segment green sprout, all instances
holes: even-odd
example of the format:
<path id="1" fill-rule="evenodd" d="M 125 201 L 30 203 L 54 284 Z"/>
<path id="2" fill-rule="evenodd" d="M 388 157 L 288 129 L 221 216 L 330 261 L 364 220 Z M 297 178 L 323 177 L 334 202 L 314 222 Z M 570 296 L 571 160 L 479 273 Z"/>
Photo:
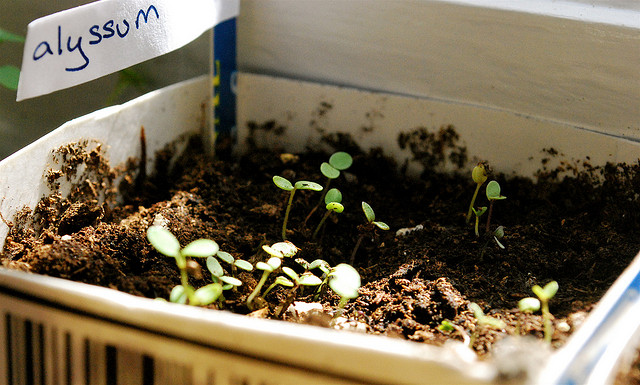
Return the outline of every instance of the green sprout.
<path id="1" fill-rule="evenodd" d="M 367 203 L 363 201 L 361 205 L 367 221 L 366 225 L 357 241 L 351 256 L 350 260 L 350 264 L 353 265 L 354 263 L 356 254 L 359 247 L 367 232 L 375 230 L 375 226 L 383 230 L 388 230 L 391 228 L 385 223 L 380 221 L 376 221 L 375 213 L 371 206 Z"/>
<path id="2" fill-rule="evenodd" d="M 504 238 L 505 234 L 503 226 L 498 226 L 494 232 L 492 238 L 501 249 L 505 249 L 505 246 L 499 241 Z M 488 239 L 484 244 L 481 251 L 480 258 L 481 259 L 483 258 L 487 247 L 492 239 Z"/>
<path id="3" fill-rule="evenodd" d="M 507 198 L 501 194 L 501 190 L 500 186 L 498 182 L 493 180 L 488 183 L 486 190 L 486 194 L 487 198 L 490 202 L 489 210 L 487 219 L 486 228 L 487 234 L 490 230 L 490 223 L 493 209 L 493 205 L 496 200 L 503 200 Z"/>
<path id="4" fill-rule="evenodd" d="M 275 317 L 280 317 L 283 312 L 292 304 L 296 297 L 297 291 L 300 286 L 317 286 L 321 284 L 322 280 L 310 272 L 306 272 L 301 275 L 299 275 L 292 269 L 288 267 L 283 267 L 282 270 L 291 280 L 293 285 L 289 293 L 283 302 L 276 308 L 275 313 Z"/>
<path id="5" fill-rule="evenodd" d="M 484 206 L 478 209 L 472 207 L 472 211 L 475 216 L 475 233 L 476 237 L 480 237 L 479 230 L 479 218 L 487 211 L 487 207 Z"/>
<path id="6" fill-rule="evenodd" d="M 541 305 L 539 298 L 527 297 L 522 299 L 518 303 L 518 307 L 521 313 L 526 314 L 531 314 L 539 310 Z M 520 318 L 518 318 L 518 323 L 516 331 L 516 334 L 519 335 L 521 334 L 520 330 L 521 328 L 520 323 Z"/>
<path id="7" fill-rule="evenodd" d="M 476 319 L 479 326 L 487 327 L 492 329 L 501 330 L 506 328 L 506 323 L 500 319 L 486 315 L 478 304 L 474 302 L 469 303 L 469 308 L 473 313 Z M 478 336 L 478 329 L 476 328 L 470 338 L 468 347 L 472 348 Z"/>
<path id="8" fill-rule="evenodd" d="M 459 334 L 462 338 L 465 345 L 469 346 L 470 338 L 469 336 L 462 327 L 451 322 L 445 319 L 437 327 L 438 330 L 444 333 L 451 333 L 453 332 Z"/>
<path id="9" fill-rule="evenodd" d="M 476 198 L 481 186 L 487 179 L 487 175 L 485 167 L 483 163 L 479 163 L 472 171 L 472 179 L 477 185 L 472 198 L 466 218 L 466 222 L 469 223 L 471 219 L 473 209 Z"/>
<path id="10" fill-rule="evenodd" d="M 305 190 L 322 191 L 323 187 L 315 182 L 303 181 L 299 181 L 293 184 L 285 178 L 275 175 L 273 179 L 274 184 L 281 189 L 285 190 L 290 192 L 282 228 L 282 239 L 286 241 L 286 228 L 290 211 L 291 209 L 294 195 L 297 190 Z"/>
<path id="11" fill-rule="evenodd" d="M 235 292 L 237 287 L 242 285 L 242 282 L 238 279 L 234 277 L 224 275 L 225 272 L 218 260 L 215 257 L 211 256 L 207 258 L 206 264 L 207 268 L 212 275 L 212 280 L 216 283 L 220 283 L 222 286 L 222 290 L 226 290 L 233 289 Z M 224 301 L 224 297 L 220 294 L 218 300 L 221 302 Z M 253 268 L 250 263 L 246 262 L 249 264 L 249 270 L 250 272 Z M 240 264 L 247 268 L 243 264 Z M 235 272 L 235 268 L 233 271 Z M 235 267 L 234 265 L 231 266 Z"/>
<path id="12" fill-rule="evenodd" d="M 235 276 L 237 272 L 237 268 L 244 270 L 249 272 L 253 270 L 253 266 L 250 262 L 240 259 L 235 259 L 230 253 L 219 250 L 215 256 L 219 259 L 230 265 L 232 270 L 231 272 L 232 276 Z"/>
<path id="13" fill-rule="evenodd" d="M 552 316 L 549 310 L 549 301 L 554 297 L 557 292 L 559 288 L 557 281 L 552 281 L 547 284 L 543 288 L 538 285 L 534 285 L 532 288 L 533 293 L 537 296 L 540 301 L 541 306 L 540 306 L 543 318 L 544 331 L 545 341 L 551 343 L 553 332 L 553 327 L 551 319 Z"/>
<path id="14" fill-rule="evenodd" d="M 218 244 L 214 241 L 206 239 L 198 239 L 181 248 L 178 239 L 168 230 L 159 226 L 151 226 L 147 231 L 147 238 L 151 244 L 157 251 L 166 256 L 173 257 L 180 272 L 181 282 L 180 287 L 174 287 L 170 295 L 170 302 L 187 303 L 191 305 L 207 305 L 215 300 L 208 302 L 207 301 L 210 296 L 204 294 L 214 289 L 204 287 L 196 291 L 188 282 L 188 277 L 187 266 L 189 257 L 206 258 L 216 254 L 219 249 Z"/>
<path id="15" fill-rule="evenodd" d="M 260 280 L 252 292 L 247 299 L 247 306 L 250 310 L 254 310 L 253 303 L 255 297 L 257 296 L 264 285 L 269 275 L 275 270 L 280 267 L 281 263 L 281 258 L 277 257 L 272 257 L 266 262 L 260 262 L 256 263 L 255 268 L 263 271 L 263 273 Z"/>
<path id="16" fill-rule="evenodd" d="M 328 193 L 330 184 L 333 179 L 337 179 L 340 175 L 340 172 L 349 168 L 353 162 L 351 155 L 345 152 L 336 152 L 330 156 L 329 162 L 323 162 L 320 167 L 320 172 L 328 179 L 324 187 L 323 194 L 318 202 L 304 220 L 305 225 L 309 219 L 321 205 L 324 199 L 326 206 L 326 196 Z"/>
<path id="17" fill-rule="evenodd" d="M 342 195 L 340 191 L 335 188 L 330 189 L 325 196 L 326 212 L 319 223 L 314 232 L 312 236 L 313 239 L 316 239 L 317 235 L 327 219 L 333 212 L 338 213 L 343 213 L 344 207 L 341 203 L 342 199 Z"/>
<path id="18" fill-rule="evenodd" d="M 351 299 L 355 298 L 359 295 L 358 291 L 361 285 L 361 279 L 359 273 L 350 265 L 342 263 L 333 268 L 329 276 L 329 285 L 334 292 L 340 296 L 340 300 L 333 318 L 335 319 L 341 316 L 343 312 L 347 302 Z"/>

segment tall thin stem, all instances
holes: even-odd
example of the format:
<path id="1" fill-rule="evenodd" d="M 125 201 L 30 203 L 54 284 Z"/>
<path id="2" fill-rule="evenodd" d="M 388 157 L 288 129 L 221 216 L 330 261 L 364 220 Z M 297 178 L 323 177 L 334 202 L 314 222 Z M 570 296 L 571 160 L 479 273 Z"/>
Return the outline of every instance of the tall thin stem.
<path id="1" fill-rule="evenodd" d="M 477 186 L 474 193 L 469 207 L 468 212 L 466 219 L 466 223 L 469 223 L 471 219 L 472 213 L 472 209 L 476 199 L 481 186 L 481 184 L 477 184 Z"/>
<path id="2" fill-rule="evenodd" d="M 353 265 L 355 260 L 355 257 L 358 249 L 365 235 L 363 233 L 358 239 L 350 258 L 350 264 Z"/>
<path id="3" fill-rule="evenodd" d="M 316 239 L 318 233 L 322 226 L 325 222 L 331 213 L 332 211 L 327 210 L 326 212 L 319 223 L 312 236 L 312 239 Z"/>
<path id="4" fill-rule="evenodd" d="M 490 223 L 492 215 L 492 212 L 494 200 L 490 200 L 490 202 L 488 214 L 487 218 L 486 227 L 485 229 L 488 234 L 490 231 Z"/>
<path id="5" fill-rule="evenodd" d="M 250 295 L 247 300 L 247 305 L 250 310 L 254 310 L 253 309 L 252 303 L 254 299 L 258 294 L 266 281 L 268 276 L 269 276 L 270 272 L 266 271 L 263 271 L 263 274 L 260 280 L 254 290 Z"/>
<path id="6" fill-rule="evenodd" d="M 287 205 L 284 218 L 282 230 L 282 237 L 283 241 L 286 240 L 286 227 L 288 220 L 289 215 L 292 205 L 293 198 L 296 190 L 296 188 L 292 189 L 290 195 Z"/>

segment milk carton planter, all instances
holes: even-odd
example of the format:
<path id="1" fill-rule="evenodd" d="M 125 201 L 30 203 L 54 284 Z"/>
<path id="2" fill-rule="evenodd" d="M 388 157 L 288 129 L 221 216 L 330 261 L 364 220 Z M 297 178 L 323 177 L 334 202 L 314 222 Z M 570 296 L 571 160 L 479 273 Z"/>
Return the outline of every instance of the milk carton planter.
<path id="1" fill-rule="evenodd" d="M 11 383 L 216 383 L 390 383 L 490 383 L 499 381 L 499 366 L 467 356 L 464 350 L 447 349 L 352 333 L 342 333 L 314 327 L 257 319 L 221 312 L 156 302 L 105 289 L 57 279 L 4 270 L 0 271 L 1 334 L 0 375 Z M 637 160 L 638 143 L 613 136 L 578 128 L 550 119 L 533 119 L 527 115 L 465 103 L 374 93 L 243 73 L 238 79 L 240 144 L 248 134 L 247 123 L 273 121 L 291 128 L 313 126 L 308 130 L 287 129 L 282 136 L 259 132 L 259 141 L 266 146 L 281 146 L 294 153 L 317 141 L 319 136 L 355 128 L 350 133 L 362 149 L 380 147 L 401 162 L 412 156 L 394 141 L 400 131 L 408 127 L 454 125 L 472 157 L 487 159 L 497 171 L 532 176 L 545 156 L 540 149 L 560 148 L 565 160 L 590 159 L 593 165 Z M 31 207 L 49 190 L 42 174 L 49 166 L 51 150 L 72 142 L 102 143 L 112 164 L 124 164 L 129 157 L 140 155 L 140 126 L 145 126 L 148 155 L 170 142 L 180 143 L 181 136 L 202 133 L 205 119 L 202 107 L 208 97 L 209 79 L 203 78 L 153 93 L 121 107 L 115 107 L 75 120 L 2 162 L 0 166 L 0 185 L 7 189 L 1 206 L 3 217 L 11 219 L 23 205 Z M 532 374 L 528 381 L 543 383 L 581 382 L 594 373 L 592 379 L 600 381 L 609 377 L 617 355 L 625 347 L 610 336 L 623 327 L 635 330 L 636 326 L 627 324 L 636 302 L 638 262 L 632 263 L 580 329 L 541 373 Z"/>

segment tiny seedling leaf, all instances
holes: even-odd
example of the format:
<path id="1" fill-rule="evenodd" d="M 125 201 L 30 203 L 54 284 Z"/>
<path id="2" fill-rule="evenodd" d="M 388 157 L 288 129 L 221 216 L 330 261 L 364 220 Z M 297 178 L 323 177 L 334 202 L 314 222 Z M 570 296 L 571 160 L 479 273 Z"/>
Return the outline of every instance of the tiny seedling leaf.
<path id="1" fill-rule="evenodd" d="M 211 256 L 207 258 L 206 262 L 207 268 L 211 273 L 213 276 L 218 278 L 224 275 L 224 271 L 217 259 Z"/>
<path id="2" fill-rule="evenodd" d="M 320 167 L 321 173 L 326 177 L 330 179 L 335 179 L 339 177 L 340 173 L 340 171 L 335 168 L 328 163 L 324 162 L 323 162 Z"/>
<path id="3" fill-rule="evenodd" d="M 366 202 L 363 201 L 362 204 L 362 209 L 365 215 L 368 222 L 372 222 L 375 221 L 375 213 L 371 206 Z"/>
<path id="4" fill-rule="evenodd" d="M 322 280 L 313 274 L 311 273 L 305 273 L 300 276 L 300 278 L 298 282 L 300 285 L 309 286 L 317 286 L 321 284 L 322 284 Z"/>
<path id="5" fill-rule="evenodd" d="M 180 255 L 180 246 L 179 242 L 175 236 L 168 230 L 162 227 L 158 226 L 151 226 L 147 231 L 147 238 L 153 247 L 159 252 L 164 255 L 176 258 Z"/>
<path id="6" fill-rule="evenodd" d="M 299 181 L 295 183 L 295 188 L 299 190 L 305 190 L 322 191 L 324 187 L 317 183 L 308 181 Z"/>
<path id="7" fill-rule="evenodd" d="M 240 286 L 242 285 L 242 281 L 234 277 L 225 276 L 221 276 L 220 279 L 223 282 L 230 285 L 235 286 Z"/>
<path id="8" fill-rule="evenodd" d="M 283 257 L 288 257 L 286 258 L 292 257 L 297 254 L 297 253 L 300 249 L 293 244 L 292 242 L 288 241 L 284 241 L 282 242 L 278 242 L 271 245 L 271 249 L 276 251 L 280 253 Z"/>
<path id="9" fill-rule="evenodd" d="M 300 278 L 298 274 L 292 269 L 288 267 L 283 267 L 282 270 L 286 275 L 290 277 L 293 281 L 298 282 Z"/>
<path id="10" fill-rule="evenodd" d="M 385 222 L 377 221 L 373 221 L 372 223 L 379 228 L 383 230 L 389 230 L 390 228 Z"/>
<path id="11" fill-rule="evenodd" d="M 204 258 L 215 255 L 219 250 L 219 246 L 215 241 L 207 239 L 199 239 L 190 243 L 182 249 L 181 253 L 185 256 L 193 257 L 197 257 Z"/>
<path id="12" fill-rule="evenodd" d="M 539 299 L 531 297 L 527 297 L 522 299 L 518 302 L 518 306 L 519 310 L 525 313 L 531 313 L 535 312 L 539 310 L 541 305 Z"/>
<path id="13" fill-rule="evenodd" d="M 187 295 L 182 285 L 176 285 L 171 291 L 169 299 L 170 302 L 175 303 L 186 304 L 187 300 Z"/>
<path id="14" fill-rule="evenodd" d="M 317 268 L 321 270 L 324 274 L 329 274 L 330 272 L 330 267 L 329 263 L 321 259 L 317 259 L 315 260 L 309 264 L 308 270 L 312 270 Z"/>
<path id="15" fill-rule="evenodd" d="M 337 213 L 341 213 L 344 211 L 344 207 L 341 203 L 335 202 L 331 202 L 325 206 L 328 211 L 332 211 Z"/>
<path id="16" fill-rule="evenodd" d="M 472 171 L 472 178 L 475 183 L 480 185 L 484 183 L 487 179 L 486 169 L 485 169 L 484 165 L 480 163 L 481 164 L 476 165 Z"/>
<path id="17" fill-rule="evenodd" d="M 276 257 L 271 257 L 267 262 L 267 264 L 272 268 L 271 272 L 272 271 L 280 267 L 282 261 L 281 259 Z"/>
<path id="18" fill-rule="evenodd" d="M 455 329 L 451 323 L 447 320 L 443 320 L 439 326 L 436 328 L 441 331 L 451 332 L 451 331 L 455 330 Z"/>
<path id="19" fill-rule="evenodd" d="M 554 297 L 557 292 L 559 287 L 557 281 L 551 281 L 543 288 L 538 285 L 533 285 L 532 290 L 541 301 L 547 301 Z"/>
<path id="20" fill-rule="evenodd" d="M 506 199 L 506 197 L 501 195 L 501 189 L 499 183 L 496 181 L 490 181 L 487 186 L 486 189 L 486 193 L 487 199 L 492 200 L 499 200 Z"/>
<path id="21" fill-rule="evenodd" d="M 257 268 L 255 269 L 271 272 L 275 269 L 267 263 L 259 261 L 261 262 L 257 262 L 255 266 Z"/>
<path id="22" fill-rule="evenodd" d="M 472 208 L 472 210 L 476 216 L 476 217 L 480 217 L 481 216 L 487 211 L 487 207 L 485 206 L 483 206 L 478 209 L 474 208 Z"/>
<path id="23" fill-rule="evenodd" d="M 358 297 L 358 289 L 360 288 L 361 282 L 360 276 L 356 270 L 351 266 L 347 264 L 341 263 L 334 268 L 329 281 L 329 285 L 333 291 L 337 293 L 341 297 L 350 299 Z"/>
<path id="24" fill-rule="evenodd" d="M 212 303 L 218 299 L 222 293 L 223 289 L 221 283 L 214 283 L 205 286 L 196 290 L 194 294 L 197 303 L 201 305 L 208 305 Z"/>
<path id="25" fill-rule="evenodd" d="M 348 168 L 352 165 L 353 161 L 352 156 L 345 152 L 337 152 L 332 154 L 329 160 L 329 164 L 338 170 L 344 170 Z"/>
<path id="26" fill-rule="evenodd" d="M 337 188 L 333 188 L 329 190 L 325 196 L 325 204 L 330 204 L 328 203 L 334 202 L 341 203 L 342 201 L 342 193 Z"/>
<path id="27" fill-rule="evenodd" d="M 473 312 L 475 318 L 478 319 L 479 319 L 486 316 L 480 306 L 476 303 L 475 302 L 471 302 L 468 306 L 471 311 Z"/>
<path id="28" fill-rule="evenodd" d="M 296 258 L 295 261 L 297 263 L 305 270 L 309 270 L 309 268 L 310 264 L 305 259 L 301 258 Z"/>
<path id="29" fill-rule="evenodd" d="M 285 178 L 284 178 L 277 175 L 272 178 L 272 179 L 275 185 L 280 188 L 286 191 L 290 191 L 294 189 L 294 187 L 290 181 Z"/>
<path id="30" fill-rule="evenodd" d="M 284 258 L 284 256 L 281 251 L 274 249 L 270 246 L 266 245 L 264 245 L 263 244 L 262 249 L 270 255 L 274 257 L 280 258 Z"/>
<path id="31" fill-rule="evenodd" d="M 289 287 L 293 287 L 294 285 L 294 283 L 292 282 L 287 278 L 283 276 L 279 276 L 275 279 L 275 283 L 279 284 L 283 286 Z"/>
<path id="32" fill-rule="evenodd" d="M 253 267 L 251 263 L 245 260 L 239 259 L 234 262 L 234 264 L 235 266 L 243 270 L 248 271 L 252 271 L 253 269 Z"/>
<path id="33" fill-rule="evenodd" d="M 219 250 L 216 254 L 217 257 L 223 261 L 229 264 L 233 264 L 234 262 L 234 258 L 230 253 Z"/>

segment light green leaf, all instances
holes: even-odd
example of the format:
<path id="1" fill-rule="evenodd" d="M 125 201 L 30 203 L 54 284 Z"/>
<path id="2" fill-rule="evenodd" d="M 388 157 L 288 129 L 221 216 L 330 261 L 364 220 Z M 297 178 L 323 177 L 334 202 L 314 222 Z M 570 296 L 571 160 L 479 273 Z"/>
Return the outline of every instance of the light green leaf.
<path id="1" fill-rule="evenodd" d="M 290 191 L 294 189 L 294 187 L 290 181 L 285 178 L 275 175 L 272 179 L 275 185 L 280 188 L 286 191 Z"/>
<path id="2" fill-rule="evenodd" d="M 295 183 L 295 188 L 299 190 L 305 190 L 322 191 L 324 187 L 317 183 L 309 181 L 299 181 Z"/>
<path id="3" fill-rule="evenodd" d="M 372 223 L 379 228 L 383 230 L 389 230 L 390 228 L 385 222 L 377 221 L 373 221 Z"/>
<path id="4" fill-rule="evenodd" d="M 475 318 L 478 319 L 485 317 L 485 315 L 483 311 L 480 306 L 476 303 L 475 302 L 471 302 L 468 306 L 469 308 L 473 313 Z"/>
<path id="5" fill-rule="evenodd" d="M 271 272 L 275 269 L 267 263 L 259 261 L 261 262 L 257 262 L 255 266 L 257 268 L 255 269 Z"/>
<path id="6" fill-rule="evenodd" d="M 241 286 L 243 282 L 236 278 L 227 276 L 221 276 L 220 279 L 222 282 L 235 286 Z"/>
<path id="7" fill-rule="evenodd" d="M 375 221 L 375 213 L 371 206 L 366 202 L 362 201 L 361 206 L 362 204 L 362 209 L 365 215 L 368 222 L 372 222 Z"/>
<path id="8" fill-rule="evenodd" d="M 342 193 L 337 188 L 333 188 L 329 190 L 325 196 L 325 204 L 330 204 L 328 203 L 334 202 L 341 203 L 342 201 Z"/>
<path id="9" fill-rule="evenodd" d="M 278 276 L 274 282 L 283 286 L 289 287 L 293 287 L 294 285 L 294 283 L 292 282 L 287 278 L 283 276 Z"/>
<path id="10" fill-rule="evenodd" d="M 164 255 L 176 258 L 180 253 L 180 246 L 179 242 L 175 236 L 168 230 L 162 227 L 158 226 L 151 226 L 147 231 L 147 238 L 153 247 L 159 252 Z"/>
<path id="11" fill-rule="evenodd" d="M 253 267 L 251 263 L 247 261 L 240 259 L 239 259 L 234 262 L 234 264 L 235 266 L 243 270 L 248 271 L 252 271 L 253 269 Z"/>
<path id="12" fill-rule="evenodd" d="M 211 256 L 209 257 L 208 257 L 206 262 L 207 268 L 211 273 L 214 277 L 219 277 L 223 276 L 224 272 L 224 271 L 222 267 L 216 258 L 215 258 Z"/>
<path id="13" fill-rule="evenodd" d="M 335 267 L 330 275 L 329 285 L 333 291 L 337 293 L 341 297 L 350 299 L 358 297 L 358 289 L 360 288 L 361 282 L 360 276 L 356 270 L 351 266 L 347 264 L 341 263 Z"/>
<path id="14" fill-rule="evenodd" d="M 215 255 L 219 250 L 219 246 L 215 241 L 207 239 L 199 239 L 190 243 L 182 249 L 181 253 L 186 256 L 195 257 L 200 257 L 204 258 Z"/>
<path id="15" fill-rule="evenodd" d="M 352 165 L 353 161 L 351 155 L 345 152 L 337 152 L 330 156 L 329 164 L 338 170 L 344 170 L 348 168 Z"/>
<path id="16" fill-rule="evenodd" d="M 322 284 L 322 280 L 313 274 L 308 272 L 301 275 L 299 281 L 298 281 L 300 285 L 309 286 L 316 286 Z"/>
<path id="17" fill-rule="evenodd" d="M 230 253 L 219 250 L 216 254 L 217 257 L 223 261 L 229 264 L 233 264 L 234 262 L 234 258 Z"/>
<path id="18" fill-rule="evenodd" d="M 272 271 L 280 267 L 282 262 L 281 258 L 273 257 L 267 261 L 267 263 L 270 267 L 271 265 Z"/>
<path id="19" fill-rule="evenodd" d="M 300 278 L 298 274 L 292 269 L 288 267 L 283 267 L 282 270 L 285 274 L 291 278 L 294 282 L 298 282 Z"/>
<path id="20" fill-rule="evenodd" d="M 185 288 L 181 285 L 176 285 L 171 291 L 169 299 L 170 302 L 175 303 L 186 304 L 187 300 L 187 294 L 184 289 Z"/>
<path id="21" fill-rule="evenodd" d="M 310 263 L 308 270 L 312 270 L 316 268 L 320 269 L 323 273 L 328 274 L 330 271 L 330 267 L 329 263 L 321 259 L 317 259 Z"/>
<path id="22" fill-rule="evenodd" d="M 541 301 L 547 301 L 554 297 L 557 292 L 559 287 L 557 281 L 550 281 L 543 289 L 538 285 L 532 286 L 532 290 Z"/>
<path id="23" fill-rule="evenodd" d="M 282 257 L 292 257 L 297 254 L 297 253 L 300 249 L 291 242 L 289 241 L 285 241 L 281 242 L 278 242 L 271 245 L 271 249 L 281 253 Z"/>
<path id="24" fill-rule="evenodd" d="M 329 211 L 332 211 L 338 213 L 342 213 L 344 210 L 344 206 L 340 203 L 336 202 L 332 202 L 326 205 L 326 209 Z"/>
<path id="25" fill-rule="evenodd" d="M 20 73 L 20 69 L 14 66 L 7 65 L 0 67 L 0 85 L 8 89 L 13 90 L 17 90 L 19 81 Z"/>
<path id="26" fill-rule="evenodd" d="M 476 216 L 476 217 L 480 217 L 481 216 L 487 211 L 487 207 L 485 206 L 484 206 L 477 209 L 473 207 L 472 206 L 472 210 Z"/>
<path id="27" fill-rule="evenodd" d="M 280 258 L 284 258 L 284 256 L 281 251 L 274 249 L 270 246 L 266 245 L 264 245 L 263 244 L 262 249 L 270 255 L 274 257 Z"/>
<path id="28" fill-rule="evenodd" d="M 330 179 L 335 179 L 339 177 L 340 173 L 340 171 L 335 168 L 328 163 L 324 162 L 323 162 L 320 167 L 321 173 L 325 176 Z"/>
<path id="29" fill-rule="evenodd" d="M 518 303 L 518 307 L 520 311 L 525 312 L 531 313 L 535 312 L 539 310 L 541 305 L 539 299 L 531 297 L 521 299 Z"/>
<path id="30" fill-rule="evenodd" d="M 222 285 L 219 283 L 214 283 L 205 286 L 196 290 L 194 294 L 195 301 L 199 305 L 208 305 L 212 303 L 218 299 L 222 293 Z"/>
<path id="31" fill-rule="evenodd" d="M 506 199 L 506 197 L 501 195 L 501 188 L 498 182 L 494 180 L 493 180 L 488 183 L 488 184 L 486 188 L 486 193 L 487 199 L 492 200 L 499 200 Z"/>

